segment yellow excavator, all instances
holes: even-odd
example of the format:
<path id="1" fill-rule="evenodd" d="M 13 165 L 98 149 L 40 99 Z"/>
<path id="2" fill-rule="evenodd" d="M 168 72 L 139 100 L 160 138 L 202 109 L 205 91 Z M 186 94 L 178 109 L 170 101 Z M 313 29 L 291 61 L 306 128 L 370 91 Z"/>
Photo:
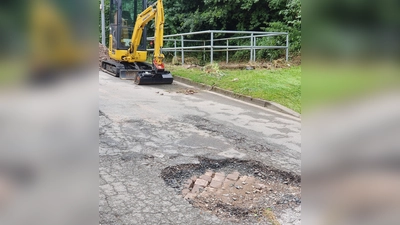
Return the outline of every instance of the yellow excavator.
<path id="1" fill-rule="evenodd" d="M 147 0 L 110 0 L 110 24 L 109 47 L 109 55 L 111 59 L 102 61 L 102 68 L 113 75 L 125 79 L 133 79 L 136 84 L 171 84 L 173 81 L 173 77 L 169 71 L 166 71 L 163 63 L 164 57 L 161 51 L 163 44 L 164 14 L 163 1 L 159 0 L 147 7 Z M 147 56 L 146 45 L 147 34 L 146 29 L 146 25 L 155 18 L 154 53 L 152 63 L 146 63 Z M 134 26 L 132 17 L 136 19 Z"/>
<path id="2" fill-rule="evenodd" d="M 26 56 L 19 56 L 19 60 L 23 57 L 27 57 L 27 66 L 33 80 L 38 80 L 51 79 L 63 71 L 70 71 L 90 65 L 94 55 L 97 51 L 93 46 L 93 36 L 91 32 L 96 29 L 81 29 L 91 22 L 84 21 L 78 24 L 70 18 L 74 15 L 76 19 L 83 14 L 81 13 L 77 16 L 72 9 L 66 9 L 68 6 L 80 2 L 76 0 L 67 2 L 60 0 L 32 0 L 21 8 L 27 9 L 27 14 L 29 23 L 26 26 L 28 27 L 26 40 L 28 48 L 16 51 L 18 54 L 27 52 Z M 79 6 L 85 9 L 90 9 L 90 5 L 83 3 Z"/>

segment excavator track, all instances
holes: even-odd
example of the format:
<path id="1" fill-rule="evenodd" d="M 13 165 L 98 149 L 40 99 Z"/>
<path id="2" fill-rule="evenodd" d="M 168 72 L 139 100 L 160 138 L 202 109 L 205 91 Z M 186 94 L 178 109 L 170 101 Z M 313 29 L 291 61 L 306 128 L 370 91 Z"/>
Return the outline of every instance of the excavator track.
<path id="1" fill-rule="evenodd" d="M 151 64 L 141 62 L 129 63 L 118 62 L 109 60 L 105 60 L 107 61 L 102 61 L 102 70 L 116 77 L 120 77 L 120 79 L 134 80 L 135 83 L 139 85 L 148 84 L 172 84 L 173 80 L 173 77 L 169 71 L 162 71 L 156 73 Z"/>

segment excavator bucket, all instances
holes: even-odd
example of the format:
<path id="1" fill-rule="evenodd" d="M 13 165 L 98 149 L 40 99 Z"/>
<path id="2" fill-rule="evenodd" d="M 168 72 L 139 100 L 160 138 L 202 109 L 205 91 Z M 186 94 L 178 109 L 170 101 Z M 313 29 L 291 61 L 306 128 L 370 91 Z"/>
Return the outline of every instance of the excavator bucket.
<path id="1" fill-rule="evenodd" d="M 135 83 L 139 85 L 150 84 L 172 84 L 173 80 L 173 76 L 167 71 L 163 71 L 165 72 L 161 74 L 150 73 L 152 72 L 146 72 L 138 73 L 137 77 L 136 75 Z"/>

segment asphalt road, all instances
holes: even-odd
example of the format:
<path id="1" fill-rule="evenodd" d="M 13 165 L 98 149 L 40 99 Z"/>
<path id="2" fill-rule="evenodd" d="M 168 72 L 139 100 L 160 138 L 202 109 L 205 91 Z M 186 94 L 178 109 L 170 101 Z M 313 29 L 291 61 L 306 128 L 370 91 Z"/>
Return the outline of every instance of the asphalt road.
<path id="1" fill-rule="evenodd" d="M 164 183 L 160 175 L 162 168 L 181 164 L 198 163 L 198 157 L 207 157 L 212 159 L 235 158 L 246 160 L 256 160 L 280 170 L 288 171 L 300 175 L 301 167 L 301 125 L 299 119 L 213 93 L 200 90 L 196 93 L 187 95 L 181 92 L 192 88 L 180 84 L 149 86 L 139 86 L 128 80 L 121 80 L 99 71 L 99 113 L 100 199 L 100 224 L 238 224 L 224 220 L 195 208 Z M 300 224 L 300 216 L 301 206 L 278 215 L 278 220 L 283 224 Z"/>

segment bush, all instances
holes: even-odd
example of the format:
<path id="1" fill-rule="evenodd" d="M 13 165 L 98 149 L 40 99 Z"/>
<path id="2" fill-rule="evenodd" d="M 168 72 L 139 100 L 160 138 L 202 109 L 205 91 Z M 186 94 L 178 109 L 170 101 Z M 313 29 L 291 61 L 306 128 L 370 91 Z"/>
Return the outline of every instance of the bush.
<path id="1" fill-rule="evenodd" d="M 267 27 L 261 28 L 266 31 L 275 32 L 289 32 L 289 50 L 290 54 L 294 55 L 298 55 L 301 50 L 301 4 L 299 0 L 291 0 L 287 3 L 285 8 L 279 11 L 279 15 L 283 17 L 280 21 L 266 23 Z M 286 36 L 280 36 L 273 38 L 266 37 L 260 39 L 259 43 L 262 45 L 271 46 L 282 46 L 286 45 Z M 285 56 L 285 50 L 259 50 L 257 53 L 257 57 L 276 59 Z"/>

